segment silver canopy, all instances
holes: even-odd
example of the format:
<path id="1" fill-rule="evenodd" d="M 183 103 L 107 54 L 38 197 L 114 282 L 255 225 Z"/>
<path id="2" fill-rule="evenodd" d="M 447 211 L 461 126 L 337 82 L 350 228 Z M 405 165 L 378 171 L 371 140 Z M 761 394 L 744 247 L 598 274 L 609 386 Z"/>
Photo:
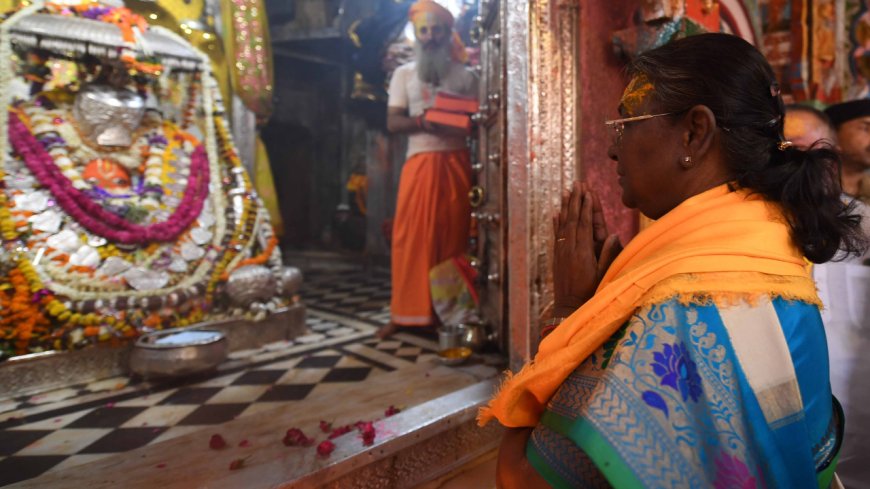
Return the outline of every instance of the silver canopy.
<path id="1" fill-rule="evenodd" d="M 117 59 L 120 55 L 124 42 L 120 28 L 115 25 L 91 19 L 44 14 L 34 14 L 21 19 L 10 29 L 12 43 L 25 48 L 40 48 L 74 57 L 89 54 L 100 58 Z M 164 66 L 188 69 L 201 69 L 201 59 L 192 48 L 158 32 L 149 31 L 144 33 L 142 45 L 137 47 L 137 54 L 154 55 Z"/>

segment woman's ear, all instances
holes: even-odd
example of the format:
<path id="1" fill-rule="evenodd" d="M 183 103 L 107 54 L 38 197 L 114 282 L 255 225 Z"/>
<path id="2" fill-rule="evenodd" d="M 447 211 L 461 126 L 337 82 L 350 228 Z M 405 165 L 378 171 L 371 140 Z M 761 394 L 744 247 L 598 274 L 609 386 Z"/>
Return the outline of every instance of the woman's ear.
<path id="1" fill-rule="evenodd" d="M 717 124 L 715 116 L 711 110 L 705 105 L 696 105 L 687 111 L 684 119 L 687 129 L 684 135 L 684 145 L 688 153 L 696 161 L 700 161 L 704 160 L 711 150 L 714 142 Z"/>

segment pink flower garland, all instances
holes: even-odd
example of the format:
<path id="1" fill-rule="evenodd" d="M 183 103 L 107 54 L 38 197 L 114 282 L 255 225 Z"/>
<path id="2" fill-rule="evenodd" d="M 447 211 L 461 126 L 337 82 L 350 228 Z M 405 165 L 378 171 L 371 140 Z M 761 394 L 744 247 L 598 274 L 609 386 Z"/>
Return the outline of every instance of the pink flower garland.
<path id="1" fill-rule="evenodd" d="M 199 216 L 208 193 L 209 171 L 208 160 L 202 145 L 198 145 L 191 156 L 190 174 L 183 198 L 176 210 L 165 222 L 144 226 L 132 223 L 121 217 L 106 210 L 82 192 L 74 187 L 68 178 L 62 174 L 52 158 L 15 113 L 10 113 L 9 127 L 10 139 L 16 152 L 22 157 L 26 165 L 43 186 L 47 187 L 63 210 L 89 231 L 117 243 L 128 244 L 141 244 L 156 241 L 162 242 L 173 241 Z"/>

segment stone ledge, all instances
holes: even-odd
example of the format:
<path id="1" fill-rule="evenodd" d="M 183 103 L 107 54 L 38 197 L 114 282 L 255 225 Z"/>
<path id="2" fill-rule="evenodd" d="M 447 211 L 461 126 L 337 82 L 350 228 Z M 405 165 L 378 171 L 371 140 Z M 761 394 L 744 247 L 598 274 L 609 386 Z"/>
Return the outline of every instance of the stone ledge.
<path id="1" fill-rule="evenodd" d="M 75 351 L 49 352 L 16 357 L 0 364 L 0 400 L 42 392 L 75 384 L 89 382 L 128 373 L 129 356 L 132 345 L 128 344 L 120 347 L 96 346 Z M 298 303 L 275 313 L 257 324 L 247 320 L 225 320 L 196 325 L 191 328 L 219 330 L 227 336 L 230 351 L 254 348 L 275 341 L 294 339 L 305 331 L 305 306 Z"/>
<path id="2" fill-rule="evenodd" d="M 490 399 L 496 382 L 490 379 L 414 407 L 390 418 L 391 426 L 398 435 L 369 449 L 360 450 L 359 440 L 345 440 L 353 443 L 338 443 L 332 458 L 335 462 L 279 487 L 289 489 L 323 488 L 328 489 L 396 489 L 411 488 L 445 475 L 496 449 L 503 433 L 503 429 L 497 422 L 480 429 L 476 423 L 477 410 Z"/>

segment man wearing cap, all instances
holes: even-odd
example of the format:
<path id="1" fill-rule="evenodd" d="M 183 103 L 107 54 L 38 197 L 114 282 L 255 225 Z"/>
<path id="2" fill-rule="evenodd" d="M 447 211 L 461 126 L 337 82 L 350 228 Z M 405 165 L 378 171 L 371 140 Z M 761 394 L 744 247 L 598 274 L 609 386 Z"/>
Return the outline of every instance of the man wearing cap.
<path id="1" fill-rule="evenodd" d="M 832 105 L 825 111 L 836 129 L 842 158 L 842 185 L 844 193 L 862 200 L 865 204 L 870 204 L 870 162 L 870 99 L 861 99 Z"/>
<path id="2" fill-rule="evenodd" d="M 813 276 L 817 283 L 820 298 L 825 305 L 822 314 L 825 325 L 830 361 L 830 376 L 832 391 L 841 403 L 845 412 L 845 434 L 837 471 L 845 487 L 857 489 L 870 489 L 870 392 L 865 385 L 870 372 L 870 357 L 866 354 L 870 347 L 870 268 L 870 252 L 864 256 L 813 266 Z M 870 100 L 857 100 L 831 106 L 825 111 L 836 128 L 842 160 L 841 182 L 846 199 L 857 198 L 861 200 L 855 210 L 862 215 L 862 228 L 870 235 L 870 177 L 867 173 L 870 169 Z"/>
<path id="3" fill-rule="evenodd" d="M 428 326 L 436 324 L 431 302 L 429 284 L 429 270 L 436 264 L 466 252 L 470 218 L 469 192 L 471 187 L 471 172 L 465 131 L 431 123 L 425 120 L 425 111 L 433 107 L 436 94 L 442 92 L 465 97 L 477 97 L 478 77 L 462 63 L 466 60 L 464 47 L 453 29 L 454 18 L 448 10 L 432 0 L 421 0 L 410 6 L 409 17 L 415 29 L 416 60 L 400 67 L 394 72 L 389 88 L 387 127 L 390 132 L 408 134 L 407 159 L 401 174 L 393 228 L 391 262 L 392 283 L 391 322 L 377 333 L 382 338 L 393 334 L 400 326 Z"/>

